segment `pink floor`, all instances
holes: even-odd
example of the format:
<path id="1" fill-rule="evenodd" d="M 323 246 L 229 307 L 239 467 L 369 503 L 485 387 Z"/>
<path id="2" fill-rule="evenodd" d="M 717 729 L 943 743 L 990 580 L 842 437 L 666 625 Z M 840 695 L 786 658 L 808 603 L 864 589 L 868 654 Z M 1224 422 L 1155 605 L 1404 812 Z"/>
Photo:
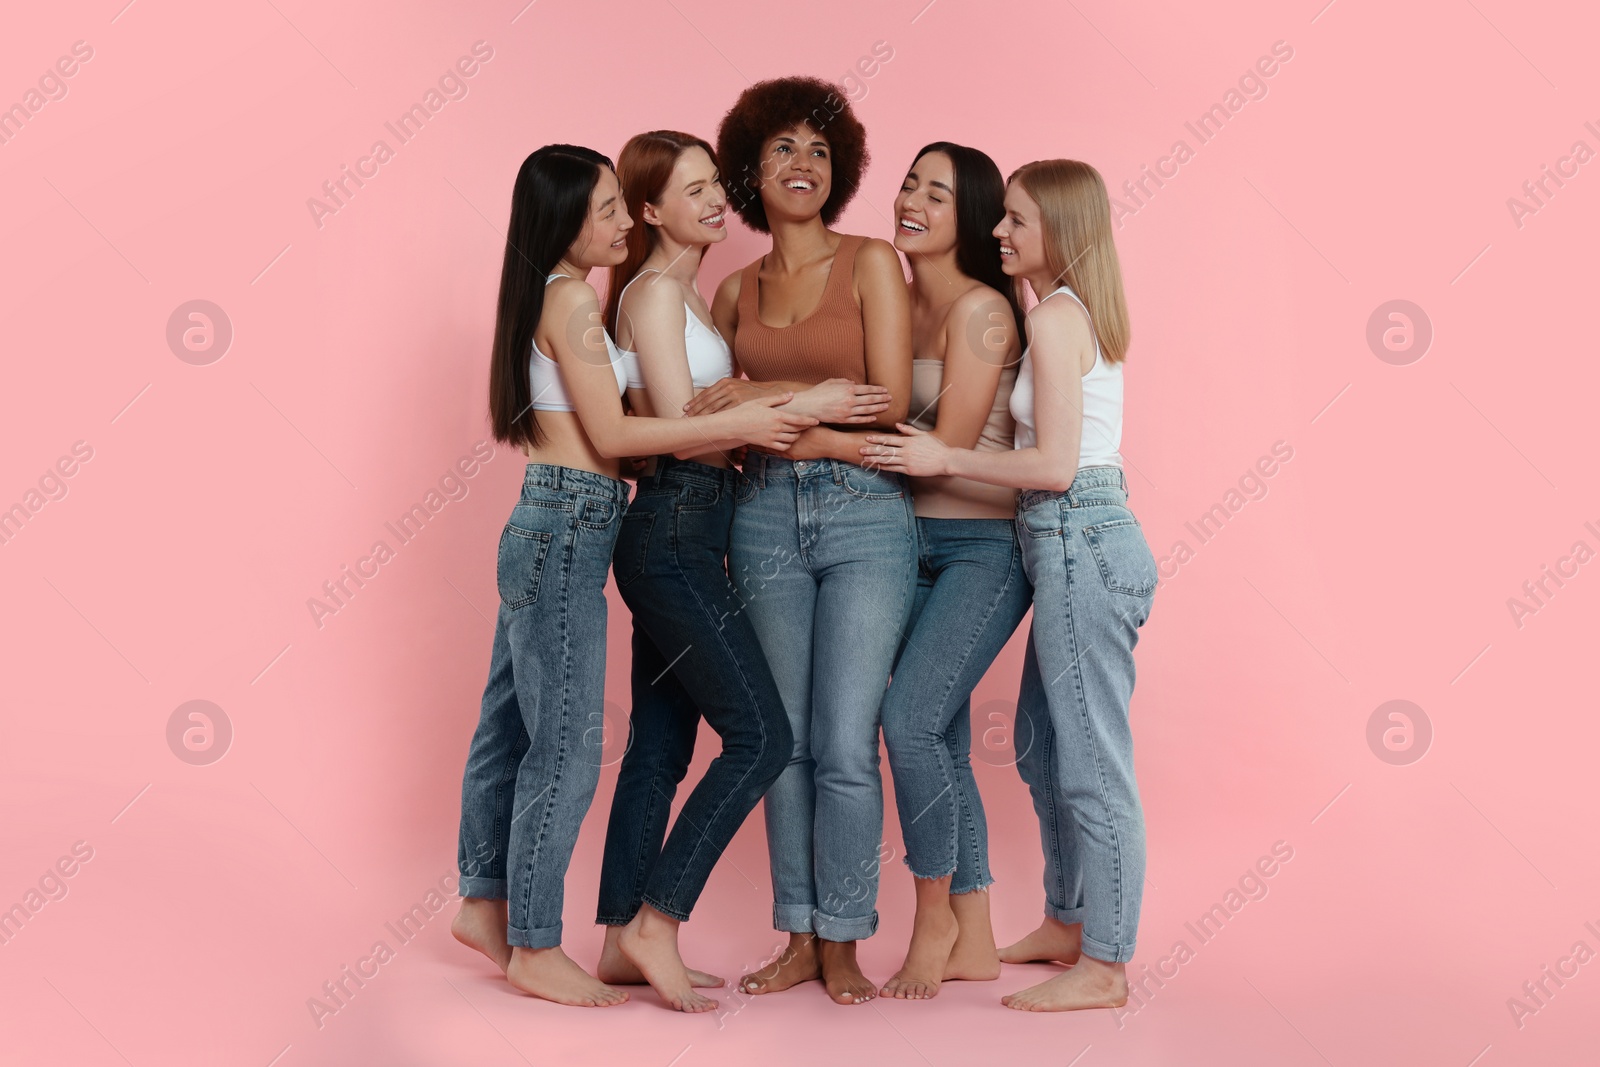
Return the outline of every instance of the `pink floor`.
<path id="1" fill-rule="evenodd" d="M 18 7 L 0 35 L 0 106 L 22 105 L 0 139 L 1 508 L 24 508 L 0 545 L 4 730 L 0 743 L 0 1015 L 0 1063 L 89 1065 L 796 1064 L 1562 1065 L 1600 1062 L 1600 863 L 1596 847 L 1594 643 L 1600 596 L 1600 476 L 1595 463 L 1594 242 L 1600 217 L 1600 96 L 1594 12 L 1575 4 L 1306 2 L 735 4 L 727 0 L 350 5 L 100 0 Z M 616 1010 L 570 1010 L 519 997 L 446 932 L 453 901 L 427 893 L 453 872 L 461 768 L 489 658 L 496 540 L 520 481 L 521 455 L 498 447 L 411 541 L 391 540 L 392 523 L 485 439 L 486 360 L 509 191 L 518 162 L 540 143 L 571 140 L 615 154 L 632 132 L 668 126 L 707 135 L 748 81 L 800 71 L 848 81 L 875 160 L 840 230 L 882 236 L 910 153 L 934 138 L 978 144 L 1003 168 L 1061 154 L 1093 161 L 1114 191 L 1133 328 L 1125 444 L 1132 501 L 1165 575 L 1141 646 L 1134 716 L 1151 860 L 1135 975 L 1154 974 L 1128 1012 L 1022 1017 L 997 1000 L 1049 970 L 1011 967 L 998 983 L 949 987 L 933 1002 L 831 1006 L 817 985 L 680 1018 L 644 990 Z M 1020 637 L 977 692 L 977 756 L 993 843 L 997 932 L 1014 939 L 1038 921 L 1040 860 L 1033 816 L 1010 761 Z M 763 834 L 754 820 L 718 869 L 683 942 L 692 963 L 733 978 L 774 946 Z M 614 766 L 607 767 L 567 884 L 568 949 L 593 964 L 595 881 Z M 911 889 L 891 802 L 880 933 L 862 947 L 869 975 L 888 978 L 909 936 Z M 465 55 L 474 74 L 447 82 L 427 125 L 335 207 L 325 192 Z M 627 612 L 614 599 L 608 685 L 613 759 L 626 741 Z M 310 605 L 380 539 L 395 557 L 334 613 Z M 737 224 L 701 277 L 705 292 L 765 246 Z M 332 1011 L 310 1006 L 349 965 L 371 974 Z M 429 918 L 405 941 L 390 926 L 417 904 Z M 1216 104 L 1228 119 L 1203 140 L 1190 129 Z M 1217 904 L 1228 921 L 1204 940 L 1191 929 Z"/>

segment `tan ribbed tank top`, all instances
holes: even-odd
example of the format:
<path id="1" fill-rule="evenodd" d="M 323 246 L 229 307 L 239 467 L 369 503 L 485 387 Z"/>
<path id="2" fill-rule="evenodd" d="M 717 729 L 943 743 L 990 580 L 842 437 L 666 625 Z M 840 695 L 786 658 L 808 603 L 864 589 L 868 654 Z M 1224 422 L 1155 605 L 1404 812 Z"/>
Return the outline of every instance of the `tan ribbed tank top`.
<path id="1" fill-rule="evenodd" d="M 831 377 L 847 378 L 862 385 L 867 382 L 864 333 L 861 311 L 852 295 L 853 263 L 864 236 L 843 234 L 832 261 L 819 306 L 807 317 L 786 327 L 774 328 L 762 323 L 759 316 L 759 271 L 765 256 L 743 268 L 738 301 L 739 316 L 733 348 L 740 367 L 752 381 L 790 380 L 817 383 Z"/>

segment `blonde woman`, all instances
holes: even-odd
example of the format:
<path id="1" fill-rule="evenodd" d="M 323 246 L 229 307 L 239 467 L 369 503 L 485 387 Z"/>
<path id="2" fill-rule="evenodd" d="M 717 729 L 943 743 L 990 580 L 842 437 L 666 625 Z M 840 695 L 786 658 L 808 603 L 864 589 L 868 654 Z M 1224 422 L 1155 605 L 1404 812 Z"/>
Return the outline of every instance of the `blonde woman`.
<path id="1" fill-rule="evenodd" d="M 1033 795 L 1045 857 L 1045 917 L 1039 929 L 1001 952 L 1003 962 L 1058 961 L 1070 965 L 1064 973 L 1001 999 L 1011 1009 L 1045 1011 L 1122 1006 L 1128 997 L 1125 965 L 1134 952 L 1145 863 L 1144 823 L 1133 766 L 1129 705 L 1135 677 L 1133 650 L 1149 613 L 1157 576 L 1154 559 L 1127 501 L 1120 446 L 1128 322 L 1105 185 L 1094 167 L 1071 160 L 1044 160 L 1020 167 L 1008 180 L 1004 218 L 995 228 L 1006 274 L 1026 280 L 1040 302 L 1027 316 L 1029 340 L 1009 405 L 1017 424 L 1011 452 L 952 449 L 938 437 L 902 423 L 901 436 L 869 435 L 861 453 L 882 468 L 918 477 L 953 476 L 1021 489 L 1015 519 L 1025 570 L 1034 588 L 1034 615 L 1018 703 L 1018 718 L 1031 724 L 1035 740 L 1017 764 Z"/>

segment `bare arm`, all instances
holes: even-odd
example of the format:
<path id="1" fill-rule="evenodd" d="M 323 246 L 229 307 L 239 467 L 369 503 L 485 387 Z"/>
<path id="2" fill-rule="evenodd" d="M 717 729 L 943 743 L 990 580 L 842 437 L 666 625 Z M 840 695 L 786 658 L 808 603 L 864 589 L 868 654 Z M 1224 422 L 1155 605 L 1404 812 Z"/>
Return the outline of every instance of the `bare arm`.
<path id="1" fill-rule="evenodd" d="M 889 395 L 889 405 L 869 425 L 887 429 L 904 420 L 908 414 L 912 366 L 910 311 L 910 295 L 899 256 L 891 244 L 881 239 L 869 238 L 862 243 L 855 260 L 856 288 L 860 298 L 865 346 L 865 358 L 868 383 L 885 387 Z"/>
<path id="2" fill-rule="evenodd" d="M 900 437 L 870 433 L 861 451 L 866 463 L 915 476 L 955 476 L 1011 488 L 1062 491 L 1070 487 L 1076 474 L 1082 430 L 1082 376 L 1093 363 L 1093 338 L 1087 317 L 1074 301 L 1059 301 L 1054 305 L 1040 304 L 1029 316 L 1037 446 L 1009 451 L 975 451 L 947 446 L 938 437 L 902 424 Z M 879 453 L 882 445 L 892 445 L 891 451 Z"/>
<path id="3" fill-rule="evenodd" d="M 600 455 L 612 458 L 665 454 L 689 448 L 705 451 L 732 440 L 786 447 L 795 432 L 813 421 L 770 409 L 765 413 L 738 409 L 692 418 L 649 418 L 626 415 L 617 391 L 615 375 L 608 358 L 598 297 L 587 282 L 555 282 L 546 292 L 545 320 L 570 326 L 548 330 L 542 334 L 548 350 L 559 366 L 571 401 L 588 438 Z"/>
<path id="4" fill-rule="evenodd" d="M 1002 372 L 1019 358 L 1014 321 L 1007 301 L 985 285 L 959 297 L 950 309 L 943 325 L 943 369 L 936 424 L 931 432 L 953 448 L 972 449 L 991 415 Z"/>
<path id="5" fill-rule="evenodd" d="M 624 298 L 628 319 L 632 326 L 632 341 L 652 411 L 662 418 L 683 417 L 681 412 L 695 393 L 684 337 L 689 311 L 685 304 L 681 283 L 658 274 L 652 278 L 632 287 Z M 707 444 L 675 451 L 677 458 L 688 458 L 728 446 Z"/>

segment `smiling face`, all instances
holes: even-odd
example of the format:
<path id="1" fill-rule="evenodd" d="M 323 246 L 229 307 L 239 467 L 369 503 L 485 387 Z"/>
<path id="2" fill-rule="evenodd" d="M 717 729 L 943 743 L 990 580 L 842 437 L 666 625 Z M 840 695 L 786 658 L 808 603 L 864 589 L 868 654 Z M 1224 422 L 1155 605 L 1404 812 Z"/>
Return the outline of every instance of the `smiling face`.
<path id="1" fill-rule="evenodd" d="M 1039 205 L 1023 188 L 1020 182 L 1013 181 L 1008 185 L 1004 199 L 1005 215 L 992 232 L 1000 240 L 1002 268 L 1007 275 L 1017 277 L 1036 275 L 1047 270 L 1043 232 Z"/>
<path id="2" fill-rule="evenodd" d="M 598 180 L 590 198 L 589 213 L 582 230 L 565 257 L 573 266 L 586 270 L 619 264 L 627 257 L 626 234 L 634 226 L 624 203 L 618 178 L 610 167 L 601 167 Z"/>
<path id="3" fill-rule="evenodd" d="M 895 202 L 896 227 L 894 245 L 904 253 L 941 254 L 955 248 L 958 240 L 954 187 L 954 164 L 945 152 L 929 152 L 918 159 L 908 173 Z"/>
<path id="4" fill-rule="evenodd" d="M 665 234 L 681 245 L 704 245 L 724 240 L 727 235 L 726 216 L 727 198 L 718 170 L 708 153 L 698 146 L 690 146 L 678 155 L 673 171 L 658 203 L 645 202 L 642 214 L 646 224 L 660 227 Z"/>
<path id="5" fill-rule="evenodd" d="M 832 166 L 830 145 L 823 135 L 804 123 L 791 129 L 776 133 L 764 143 L 761 160 L 760 194 L 768 219 L 805 220 L 819 215 L 831 189 Z"/>

